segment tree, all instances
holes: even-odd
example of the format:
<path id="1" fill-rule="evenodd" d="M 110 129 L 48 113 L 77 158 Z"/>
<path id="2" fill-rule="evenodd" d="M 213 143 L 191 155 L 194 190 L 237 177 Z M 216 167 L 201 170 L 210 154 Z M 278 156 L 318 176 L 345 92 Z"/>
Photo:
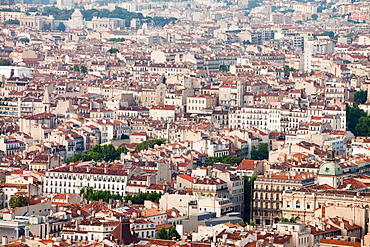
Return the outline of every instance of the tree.
<path id="1" fill-rule="evenodd" d="M 25 43 L 29 43 L 30 42 L 29 38 L 22 38 L 18 40 L 22 42 Z"/>
<path id="2" fill-rule="evenodd" d="M 313 20 L 317 20 L 318 19 L 318 15 L 316 14 L 312 14 L 311 17 Z"/>
<path id="3" fill-rule="evenodd" d="M 169 227 L 168 234 L 168 240 L 172 240 L 173 238 L 177 239 L 177 240 L 181 238 L 181 237 L 174 226 L 173 225 Z"/>
<path id="4" fill-rule="evenodd" d="M 122 196 L 118 194 L 111 193 L 110 191 L 106 190 L 102 190 L 94 191 L 92 187 L 86 187 L 88 188 L 83 188 L 81 189 L 79 194 L 82 195 L 84 195 L 85 199 L 90 202 L 93 201 L 98 201 L 101 199 L 105 202 L 109 203 L 110 198 L 111 199 L 116 200 L 121 200 L 122 198 Z"/>
<path id="5" fill-rule="evenodd" d="M 157 236 L 160 240 L 161 239 L 167 240 L 168 238 L 168 234 L 165 228 L 163 226 L 161 229 L 157 231 Z"/>
<path id="6" fill-rule="evenodd" d="M 139 194 L 133 195 L 128 194 L 124 197 L 124 201 L 126 202 L 130 201 L 134 204 L 144 204 L 144 201 L 147 200 L 157 203 L 159 203 L 159 199 L 161 198 L 162 194 L 157 192 L 147 193 L 140 192 Z"/>
<path id="7" fill-rule="evenodd" d="M 16 19 L 11 19 L 4 22 L 6 24 L 16 25 L 20 25 L 20 21 Z"/>
<path id="8" fill-rule="evenodd" d="M 10 60 L 2 59 L 4 60 L 0 60 L 0 66 L 8 66 L 12 65 L 12 62 Z"/>
<path id="9" fill-rule="evenodd" d="M 245 214 L 244 220 L 247 220 L 251 219 L 251 214 L 250 216 L 252 206 L 253 190 L 254 186 L 254 182 L 257 178 L 257 176 L 254 176 L 250 177 L 244 176 L 244 211 L 246 215 Z"/>
<path id="10" fill-rule="evenodd" d="M 88 71 L 86 66 L 82 65 L 80 67 L 80 72 L 83 73 L 87 73 L 87 71 Z"/>
<path id="11" fill-rule="evenodd" d="M 248 225 L 252 226 L 256 226 L 255 222 L 254 221 L 250 221 L 250 224 Z"/>
<path id="12" fill-rule="evenodd" d="M 60 22 L 56 29 L 57 30 L 61 31 L 65 31 L 66 29 L 66 27 L 64 23 L 62 22 Z"/>
<path id="13" fill-rule="evenodd" d="M 244 45 L 249 44 L 247 45 L 252 44 L 250 41 L 251 40 L 244 40 L 243 43 Z"/>
<path id="14" fill-rule="evenodd" d="M 367 115 L 363 110 L 356 106 L 352 107 L 351 107 L 348 105 L 346 105 L 346 116 L 347 126 L 348 130 L 352 132 L 353 134 L 357 135 L 356 128 L 357 124 L 359 123 L 359 119 L 362 117 L 367 117 Z M 361 125 L 359 128 L 358 126 L 358 130 L 362 132 L 363 128 Z"/>
<path id="15" fill-rule="evenodd" d="M 135 147 L 135 152 L 137 153 L 141 151 L 142 150 L 149 149 L 147 148 L 152 148 L 156 145 L 160 145 L 165 143 L 165 139 L 149 139 L 151 140 L 144 141 L 139 144 Z"/>
<path id="16" fill-rule="evenodd" d="M 281 220 L 281 222 L 290 222 L 288 218 L 282 217 Z"/>
<path id="17" fill-rule="evenodd" d="M 289 221 L 289 222 L 294 223 L 296 223 L 296 219 L 293 217 L 291 217 Z"/>
<path id="18" fill-rule="evenodd" d="M 220 65 L 219 70 L 224 72 L 228 72 L 230 69 L 230 65 Z"/>
<path id="19" fill-rule="evenodd" d="M 173 238 L 178 239 L 182 238 L 181 237 L 174 226 L 171 225 L 168 229 L 168 231 L 163 227 L 159 230 L 157 232 L 157 237 L 160 239 L 168 240 L 172 240 Z"/>
<path id="20" fill-rule="evenodd" d="M 251 153 L 251 159 L 254 160 L 259 160 L 268 159 L 268 153 L 269 155 L 268 148 L 268 144 L 266 143 L 259 143 L 257 149 L 254 145 L 252 148 Z"/>
<path id="21" fill-rule="evenodd" d="M 21 194 L 15 194 L 10 198 L 9 202 L 9 206 L 12 208 L 27 206 L 29 204 L 30 200 L 30 198 Z"/>
<path id="22" fill-rule="evenodd" d="M 245 227 L 247 225 L 242 221 L 241 220 L 238 224 L 243 227 Z"/>
<path id="23" fill-rule="evenodd" d="M 334 39 L 335 35 L 333 31 L 325 31 L 322 33 L 318 34 L 314 34 L 312 35 L 313 37 L 322 36 L 328 36 L 332 39 Z"/>
<path id="24" fill-rule="evenodd" d="M 115 42 L 123 42 L 126 40 L 123 38 L 111 38 L 110 41 Z"/>
<path id="25" fill-rule="evenodd" d="M 288 66 L 289 65 L 285 65 L 284 68 L 284 74 L 288 76 L 288 74 L 289 76 L 291 72 L 298 72 L 299 70 L 293 68 Z"/>
<path id="26" fill-rule="evenodd" d="M 358 122 L 355 128 L 355 131 L 356 135 L 361 136 L 370 136 L 370 117 L 361 117 Z"/>
<path id="27" fill-rule="evenodd" d="M 367 91 L 359 90 L 361 91 L 356 91 L 354 95 L 354 101 L 358 104 L 364 104 L 366 102 L 367 98 Z"/>
<path id="28" fill-rule="evenodd" d="M 72 70 L 78 72 L 80 72 L 80 68 L 79 65 L 75 65 L 77 64 L 74 65 Z"/>
<path id="29" fill-rule="evenodd" d="M 112 54 L 114 53 L 118 53 L 120 51 L 116 48 L 112 48 L 107 51 Z"/>
<path id="30" fill-rule="evenodd" d="M 238 165 L 242 160 L 242 158 L 240 157 L 236 157 L 228 155 L 224 155 L 220 157 L 209 157 L 205 163 L 204 165 L 205 167 L 213 165 L 215 163 L 220 163 L 227 164 Z"/>
<path id="31" fill-rule="evenodd" d="M 80 154 L 75 153 L 73 157 L 67 159 L 67 163 L 79 161 L 79 160 L 84 161 L 88 161 L 92 160 L 99 161 L 106 161 L 106 162 L 120 159 L 121 152 L 122 153 L 127 153 L 127 148 L 122 145 L 115 149 L 113 145 L 111 144 L 106 145 L 100 146 L 102 145 L 97 145 L 92 148 L 91 149 L 84 153 Z"/>

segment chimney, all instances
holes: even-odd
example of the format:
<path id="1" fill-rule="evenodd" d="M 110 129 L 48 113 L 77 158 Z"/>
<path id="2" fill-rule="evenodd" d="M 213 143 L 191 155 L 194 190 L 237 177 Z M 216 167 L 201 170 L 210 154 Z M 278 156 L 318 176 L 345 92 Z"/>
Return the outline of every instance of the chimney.
<path id="1" fill-rule="evenodd" d="M 8 237 L 7 236 L 3 236 L 2 239 L 2 244 L 3 246 L 7 244 L 8 244 Z"/>
<path id="2" fill-rule="evenodd" d="M 21 243 L 25 243 L 25 235 L 21 235 Z"/>
<path id="3" fill-rule="evenodd" d="M 326 206 L 322 205 L 322 218 L 325 218 L 325 207 Z"/>
<path id="4" fill-rule="evenodd" d="M 90 166 L 88 165 L 86 169 L 89 174 L 90 171 Z"/>
<path id="5" fill-rule="evenodd" d="M 223 234 L 222 237 L 222 243 L 226 243 L 227 238 L 227 234 Z"/>
<path id="6" fill-rule="evenodd" d="M 27 238 L 28 239 L 30 235 L 30 228 L 31 227 L 27 226 L 25 228 L 25 238 Z"/>
<path id="7" fill-rule="evenodd" d="M 70 165 L 69 170 L 71 173 L 73 171 L 73 167 L 74 166 Z"/>

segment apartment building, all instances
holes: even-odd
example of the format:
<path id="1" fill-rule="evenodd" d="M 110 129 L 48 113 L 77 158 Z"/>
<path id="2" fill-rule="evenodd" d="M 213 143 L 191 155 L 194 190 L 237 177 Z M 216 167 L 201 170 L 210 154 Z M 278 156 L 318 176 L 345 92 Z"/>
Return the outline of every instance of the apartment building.
<path id="1" fill-rule="evenodd" d="M 282 198 L 283 194 L 287 191 L 309 186 L 314 184 L 315 180 L 315 176 L 311 173 L 299 173 L 295 171 L 287 171 L 285 172 L 275 173 L 263 175 L 258 177 L 254 183 L 253 194 L 253 208 L 252 217 L 256 224 L 261 225 L 271 225 L 275 223 L 279 222 L 282 216 Z"/>
<path id="2" fill-rule="evenodd" d="M 47 171 L 45 175 L 45 185 L 43 189 L 43 193 L 79 193 L 82 188 L 92 187 L 95 190 L 108 190 L 112 193 L 124 196 L 126 191 L 127 182 L 129 175 L 128 169 L 124 169 L 123 164 L 103 164 L 92 161 L 80 164 L 76 166 L 72 164 Z"/>

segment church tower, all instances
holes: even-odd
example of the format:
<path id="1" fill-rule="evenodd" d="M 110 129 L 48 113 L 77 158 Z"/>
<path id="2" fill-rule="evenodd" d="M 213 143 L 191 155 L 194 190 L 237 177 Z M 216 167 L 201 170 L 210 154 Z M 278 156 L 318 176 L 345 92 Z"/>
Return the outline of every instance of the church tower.
<path id="1" fill-rule="evenodd" d="M 326 161 L 319 169 L 317 179 L 318 185 L 321 185 L 326 184 L 331 186 L 332 187 L 337 188 L 341 185 L 343 184 L 343 180 L 344 174 L 342 167 L 336 162 L 335 163 L 334 154 L 334 150 L 330 149 L 328 151 L 327 149 L 328 155 Z"/>
<path id="2" fill-rule="evenodd" d="M 51 104 L 49 95 L 49 91 L 47 87 L 45 88 L 44 97 L 42 101 L 42 108 L 43 106 L 42 112 L 50 113 L 50 106 Z"/>

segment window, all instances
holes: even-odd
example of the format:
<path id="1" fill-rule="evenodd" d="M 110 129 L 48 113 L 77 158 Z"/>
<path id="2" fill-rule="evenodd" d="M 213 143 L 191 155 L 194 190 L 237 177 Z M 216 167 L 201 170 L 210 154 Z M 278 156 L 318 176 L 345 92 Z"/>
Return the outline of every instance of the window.
<path id="1" fill-rule="evenodd" d="M 296 208 L 300 208 L 300 201 L 298 199 L 296 202 Z"/>

